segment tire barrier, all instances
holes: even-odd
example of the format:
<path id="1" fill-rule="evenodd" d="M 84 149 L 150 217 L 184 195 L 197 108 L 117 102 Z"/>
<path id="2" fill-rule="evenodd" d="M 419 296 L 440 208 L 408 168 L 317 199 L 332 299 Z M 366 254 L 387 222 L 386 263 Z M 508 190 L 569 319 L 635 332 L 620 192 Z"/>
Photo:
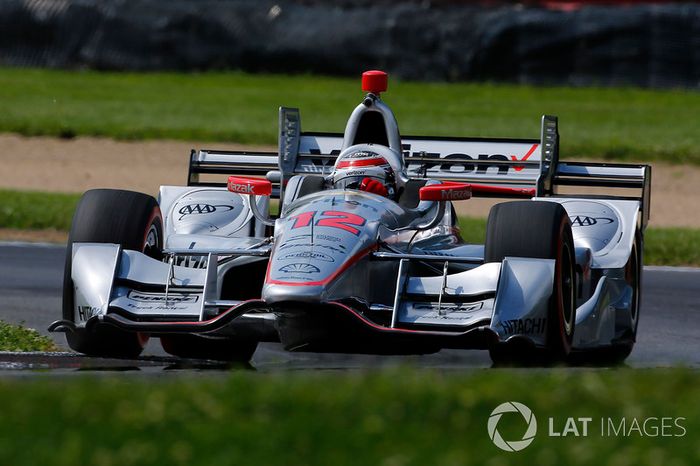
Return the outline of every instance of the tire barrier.
<path id="1" fill-rule="evenodd" d="M 439 2 L 406 2 L 339 0 L 328 2 L 273 0 L 3 0 L 0 4 L 0 65 L 111 70 L 190 70 L 235 69 L 254 72 L 304 72 L 356 76 L 364 69 L 381 68 L 405 79 L 449 81 L 487 80 L 537 84 L 672 87 L 700 87 L 700 4 L 670 4 L 623 6 L 588 6 L 568 11 L 511 5 L 487 7 Z"/>

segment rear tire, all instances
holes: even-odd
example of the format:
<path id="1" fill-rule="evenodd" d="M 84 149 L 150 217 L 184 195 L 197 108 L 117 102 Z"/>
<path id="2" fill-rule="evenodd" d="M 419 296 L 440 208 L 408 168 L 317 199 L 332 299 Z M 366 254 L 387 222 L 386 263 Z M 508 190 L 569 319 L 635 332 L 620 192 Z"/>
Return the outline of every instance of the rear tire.
<path id="1" fill-rule="evenodd" d="M 564 208 L 559 203 L 543 201 L 516 201 L 497 204 L 491 210 L 488 220 L 485 247 L 485 262 L 501 262 L 506 256 L 548 259 L 555 260 L 554 286 L 547 315 L 546 348 L 525 347 L 517 344 L 500 344 L 490 349 L 490 356 L 495 364 L 522 364 L 563 362 L 571 350 L 574 335 L 576 302 L 575 287 L 575 254 L 570 220 Z"/>
<path id="2" fill-rule="evenodd" d="M 162 216 L 157 202 L 153 197 L 139 193 L 121 190 L 98 189 L 88 191 L 81 197 L 73 217 L 66 255 L 63 290 L 63 318 L 75 322 L 74 309 L 74 284 L 71 276 L 72 264 L 72 244 L 78 242 L 111 243 L 119 244 L 125 249 L 140 251 L 154 258 L 160 258 L 163 241 Z M 116 328 L 101 326 L 90 332 L 83 329 L 66 333 L 67 344 L 75 351 L 92 356 L 127 358 L 135 358 L 142 352 L 148 340 L 148 336 L 140 333 L 126 332 Z"/>
<path id="3" fill-rule="evenodd" d="M 177 357 L 189 359 L 205 359 L 221 361 L 238 362 L 248 362 L 252 357 L 257 347 L 257 341 L 244 340 L 225 338 L 210 338 L 189 334 L 179 334 L 175 335 L 161 336 L 161 345 L 166 352 Z"/>

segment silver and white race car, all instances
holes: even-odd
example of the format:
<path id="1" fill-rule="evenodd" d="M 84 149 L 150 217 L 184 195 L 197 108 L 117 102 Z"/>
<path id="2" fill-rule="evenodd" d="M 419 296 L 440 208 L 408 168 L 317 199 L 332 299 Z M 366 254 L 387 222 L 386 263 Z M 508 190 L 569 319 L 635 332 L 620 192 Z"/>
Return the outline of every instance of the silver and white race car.
<path id="1" fill-rule="evenodd" d="M 582 360 L 618 362 L 629 356 L 635 341 L 639 317 L 643 235 L 649 216 L 651 167 L 642 165 L 560 162 L 557 117 L 543 116 L 539 140 L 400 136 L 395 116 L 379 95 L 387 88 L 387 74 L 373 70 L 363 75 L 364 98 L 351 114 L 343 134 L 301 132 L 299 109 L 280 107 L 279 153 L 191 151 L 187 187 L 162 186 L 158 198 L 122 190 L 90 190 L 83 195 L 73 219 L 65 268 L 63 318 L 50 326 L 51 331 L 64 331 L 71 349 L 89 355 L 134 357 L 140 354 L 150 336 L 159 337 L 166 352 L 181 357 L 248 361 L 261 341 L 280 341 L 286 350 L 391 354 L 428 353 L 445 348 L 488 349 L 495 363 Z M 463 243 L 453 205 L 475 196 L 518 199 L 494 205 L 488 218 L 485 245 Z M 390 189 L 373 190 L 337 180 L 337 174 L 365 176 L 378 167 L 392 176 Z"/>

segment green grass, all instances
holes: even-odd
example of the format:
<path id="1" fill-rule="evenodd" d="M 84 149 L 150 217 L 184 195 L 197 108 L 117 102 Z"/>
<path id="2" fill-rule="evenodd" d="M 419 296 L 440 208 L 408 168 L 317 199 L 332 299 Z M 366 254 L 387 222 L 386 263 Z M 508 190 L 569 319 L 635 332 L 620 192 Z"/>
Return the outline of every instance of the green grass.
<path id="1" fill-rule="evenodd" d="M 58 349 L 50 338 L 40 335 L 36 330 L 10 324 L 0 321 L 0 351 L 55 351 Z"/>
<path id="2" fill-rule="evenodd" d="M 78 194 L 67 194 L 0 190 L 0 228 L 27 229 L 53 229 L 61 231 L 69 231 L 72 215 L 79 198 Z M 648 265 L 687 265 L 700 266 L 700 230 L 688 228 L 648 228 L 645 237 L 644 262 Z M 486 220 L 482 218 L 461 217 L 460 222 L 462 236 L 466 242 L 483 244 L 485 238 Z"/>
<path id="3" fill-rule="evenodd" d="M 406 368 L 372 372 L 317 372 L 260 374 L 244 371 L 218 377 L 160 377 L 156 384 L 152 378 L 85 377 L 0 379 L 2 418 L 0 422 L 0 463 L 14 466 L 44 464 L 61 465 L 259 464 L 270 465 L 513 465 L 517 464 L 558 465 L 691 465 L 700 463 L 700 446 L 696 443 L 700 422 L 700 375 L 694 370 L 654 370 L 570 371 L 566 370 L 442 372 Z M 527 404 L 536 416 L 538 429 L 534 442 L 522 452 L 508 453 L 498 450 L 489 440 L 486 424 L 491 411 L 501 403 L 513 400 Z M 665 432 L 672 436 L 600 436 L 600 418 L 641 422 L 648 417 L 685 418 L 679 421 L 686 433 L 674 425 Z M 548 437 L 548 417 L 552 417 L 559 432 L 568 417 L 593 417 L 588 437 Z M 525 427 L 521 419 L 505 414 L 498 426 L 508 440 L 522 436 Z"/>
<path id="4" fill-rule="evenodd" d="M 700 265 L 700 230 L 685 228 L 667 228 L 661 229 L 651 228 L 647 230 L 645 237 L 644 260 L 646 264 L 665 265 Z"/>
<path id="5" fill-rule="evenodd" d="M 0 228 L 29 229 L 53 229 L 66 231 L 70 229 L 72 216 L 80 196 L 79 194 L 72 194 L 0 190 Z"/>
<path id="6" fill-rule="evenodd" d="M 485 242 L 486 230 L 486 218 L 459 217 L 459 222 L 461 235 L 465 242 L 475 244 L 482 244 Z"/>
<path id="7" fill-rule="evenodd" d="M 123 139 L 164 138 L 232 141 L 247 143 L 277 143 L 277 108 L 281 105 L 300 107 L 304 130 L 342 131 L 349 114 L 362 97 L 358 79 L 231 73 L 180 74 L 172 73 L 112 73 L 0 68 L 0 102 L 4 103 L 0 117 L 0 131 L 53 136 L 96 135 Z M 590 157 L 612 159 L 659 160 L 700 164 L 700 93 L 687 90 L 646 90 L 630 88 L 555 88 L 465 83 L 452 84 L 405 82 L 393 78 L 384 99 L 394 108 L 403 134 L 430 135 L 516 137 L 539 137 L 539 116 L 546 112 L 560 116 L 562 158 Z"/>

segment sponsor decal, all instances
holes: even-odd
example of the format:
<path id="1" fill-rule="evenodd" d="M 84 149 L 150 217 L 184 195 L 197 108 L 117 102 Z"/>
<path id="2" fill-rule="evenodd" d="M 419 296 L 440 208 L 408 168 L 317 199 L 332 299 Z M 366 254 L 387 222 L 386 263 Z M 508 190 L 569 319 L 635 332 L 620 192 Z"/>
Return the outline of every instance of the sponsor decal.
<path id="1" fill-rule="evenodd" d="M 378 153 L 370 151 L 358 151 L 348 155 L 346 158 L 353 159 L 371 158 L 380 156 L 378 154 Z"/>
<path id="2" fill-rule="evenodd" d="M 529 150 L 523 157 L 522 159 L 518 159 L 518 157 L 514 155 L 510 156 L 512 161 L 527 161 L 527 160 L 532 154 L 538 146 L 540 144 L 533 144 Z M 526 167 L 522 166 L 517 166 L 513 167 L 515 171 L 521 171 Z"/>
<path id="3" fill-rule="evenodd" d="M 324 249 L 340 253 L 345 253 L 345 247 L 339 244 L 335 247 L 333 246 L 320 244 L 302 243 L 293 243 L 289 244 L 283 244 L 277 249 L 282 250 L 293 248 L 324 248 Z"/>
<path id="4" fill-rule="evenodd" d="M 100 312 L 100 307 L 82 306 L 77 306 L 78 316 L 81 321 L 86 321 Z"/>
<path id="5" fill-rule="evenodd" d="M 454 324 L 461 325 L 465 324 L 467 320 L 473 317 L 477 312 L 483 308 L 484 302 L 470 303 L 443 303 L 439 307 L 438 303 L 430 302 L 423 302 L 421 303 L 411 303 L 407 310 L 407 316 L 416 323 L 421 323 L 426 322 L 433 323 L 437 320 L 444 324 L 450 325 Z"/>
<path id="6" fill-rule="evenodd" d="M 305 259 L 317 260 L 318 261 L 329 262 L 334 262 L 335 260 L 330 256 L 324 253 L 307 251 L 303 251 L 301 252 L 288 254 L 279 259 L 282 260 Z"/>
<path id="7" fill-rule="evenodd" d="M 434 162 L 418 161 L 411 161 L 409 156 L 405 158 L 408 173 L 421 174 L 437 166 L 439 171 L 461 173 L 470 173 L 476 171 L 477 174 L 485 174 L 489 168 L 496 168 L 498 174 L 507 174 L 510 167 L 507 165 L 496 164 L 492 165 L 482 164 L 477 165 L 466 162 L 456 163 L 441 163 L 441 160 L 459 159 L 468 160 L 475 160 L 473 157 L 467 154 L 459 153 L 449 154 L 442 158 L 439 153 L 426 152 L 424 153 L 419 152 L 412 155 L 437 160 Z M 505 155 L 499 154 L 487 155 L 489 154 L 480 154 L 476 160 L 485 161 L 491 160 L 498 161 L 508 161 L 509 159 Z"/>
<path id="8" fill-rule="evenodd" d="M 228 186 L 229 191 L 241 194 L 252 194 L 255 187 L 251 184 L 245 184 L 230 182 Z"/>
<path id="9" fill-rule="evenodd" d="M 420 200 L 439 201 L 444 201 L 465 200 L 471 198 L 471 187 L 463 183 L 445 182 L 442 184 L 426 186 L 419 189 L 419 196 Z"/>
<path id="10" fill-rule="evenodd" d="M 572 227 L 584 227 L 598 225 L 596 224 L 604 225 L 613 223 L 615 220 L 611 218 L 605 217 L 600 217 L 580 216 L 578 215 L 572 218 Z"/>
<path id="11" fill-rule="evenodd" d="M 269 196 L 272 191 L 272 184 L 267 180 L 257 178 L 253 178 L 230 176 L 227 185 L 229 191 L 239 194 L 248 195 L 256 195 Z"/>
<path id="12" fill-rule="evenodd" d="M 314 278 L 309 276 L 289 275 L 285 275 L 284 279 L 287 281 L 295 280 L 302 281 L 311 282 L 315 279 Z"/>
<path id="13" fill-rule="evenodd" d="M 127 298 L 134 301 L 145 302 L 166 302 L 166 297 L 164 293 L 148 293 L 132 291 L 128 291 Z M 199 295 L 186 293 L 169 293 L 167 299 L 167 303 L 195 303 L 198 301 Z"/>
<path id="14" fill-rule="evenodd" d="M 340 242 L 341 240 L 340 238 L 333 236 L 321 234 L 319 234 L 315 235 L 316 239 L 321 240 L 332 242 Z"/>
<path id="15" fill-rule="evenodd" d="M 197 268 L 201 269 L 206 267 L 207 263 L 207 256 L 176 256 L 174 259 L 174 264 L 178 266 L 192 268 Z"/>
<path id="16" fill-rule="evenodd" d="M 523 319 L 514 319 L 501 321 L 504 330 L 507 335 L 522 334 L 540 334 L 545 332 L 546 328 L 546 318 L 527 318 Z"/>
<path id="17" fill-rule="evenodd" d="M 462 313 L 462 314 L 474 312 L 483 308 L 483 302 L 478 302 L 480 303 L 464 304 L 443 303 L 439 307 L 437 303 L 417 303 L 413 304 L 413 308 L 418 311 L 422 311 L 426 312 L 435 311 L 435 312 L 442 311 L 452 313 Z"/>
<path id="18" fill-rule="evenodd" d="M 441 191 L 441 196 L 443 200 L 463 200 L 470 199 L 471 195 L 471 191 L 469 189 L 457 190 L 445 190 Z"/>
<path id="19" fill-rule="evenodd" d="M 320 269 L 314 265 L 302 263 L 291 263 L 293 264 L 288 264 L 278 269 L 280 272 L 289 273 L 301 273 L 306 274 L 319 273 Z"/>
<path id="20" fill-rule="evenodd" d="M 192 204 L 186 205 L 180 208 L 178 212 L 180 214 L 180 218 L 177 220 L 181 220 L 185 217 L 191 215 L 195 215 L 210 214 L 219 211 L 230 211 L 234 209 L 234 206 L 228 205 L 219 205 L 203 204 L 200 203 L 196 204 Z"/>
<path id="21" fill-rule="evenodd" d="M 540 144 L 534 143 L 523 155 L 511 154 L 480 154 L 475 158 L 469 154 L 461 153 L 452 153 L 444 155 L 439 152 L 411 151 L 411 144 L 402 144 L 402 154 L 406 163 L 407 173 L 422 174 L 431 169 L 437 167 L 439 171 L 445 172 L 486 174 L 488 169 L 496 169 L 498 175 L 507 175 L 512 169 L 518 172 L 522 171 L 526 167 L 496 164 L 491 165 L 487 164 L 470 164 L 468 160 L 526 162 L 534 153 Z M 328 164 L 325 159 L 307 159 L 313 168 L 305 167 L 305 171 L 314 172 L 323 171 Z M 429 161 L 412 161 L 410 157 L 419 157 L 435 159 L 435 162 Z M 462 159 L 467 161 L 459 163 L 445 163 L 440 160 Z M 313 148 L 308 151 L 312 155 L 322 155 L 321 149 Z M 330 151 L 328 155 L 339 155 L 341 150 L 335 149 Z"/>
<path id="22" fill-rule="evenodd" d="M 344 176 L 347 177 L 359 176 L 363 176 L 369 173 L 373 173 L 372 171 L 366 170 L 354 170 L 352 171 L 348 171 L 344 173 Z M 343 167 L 338 167 L 341 168 Z"/>
<path id="23" fill-rule="evenodd" d="M 470 154 L 460 153 L 453 153 L 442 156 L 442 154 L 437 152 L 410 152 L 411 144 L 402 145 L 404 158 L 407 163 L 407 171 L 414 173 L 422 173 L 432 168 L 439 167 L 439 171 L 455 172 L 464 173 L 475 172 L 478 174 L 485 174 L 489 168 L 496 168 L 499 175 L 505 175 L 512 168 L 519 172 L 525 168 L 522 166 L 512 166 L 500 164 L 495 164 L 491 165 L 485 164 L 470 164 L 468 160 L 491 161 L 527 161 L 540 144 L 533 144 L 526 153 L 519 157 L 516 155 L 507 156 L 502 154 L 479 154 L 475 160 Z M 416 162 L 411 162 L 411 156 L 436 159 L 435 163 L 422 161 Z M 440 160 L 459 159 L 467 160 L 467 162 L 455 163 L 441 163 Z"/>
<path id="24" fill-rule="evenodd" d="M 141 303 L 127 302 L 125 308 L 132 309 L 134 313 L 155 312 L 184 312 L 191 311 L 191 308 L 187 305 L 180 305 L 174 304 L 169 301 L 167 307 L 164 302 L 162 303 L 151 304 L 147 303 Z"/>

